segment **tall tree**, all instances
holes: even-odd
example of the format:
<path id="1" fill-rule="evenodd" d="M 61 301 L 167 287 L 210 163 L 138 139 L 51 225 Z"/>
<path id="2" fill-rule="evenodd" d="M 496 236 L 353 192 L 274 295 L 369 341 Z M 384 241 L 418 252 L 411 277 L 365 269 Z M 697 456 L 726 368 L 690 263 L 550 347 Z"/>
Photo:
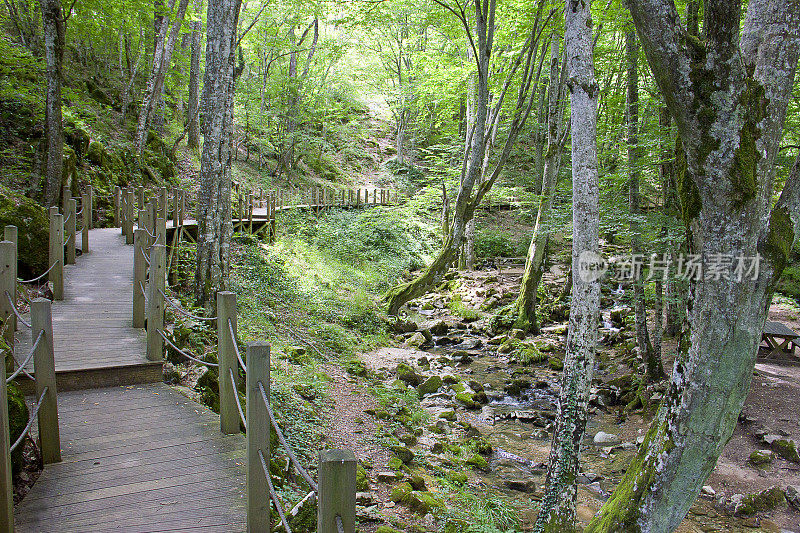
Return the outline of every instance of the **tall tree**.
<path id="1" fill-rule="evenodd" d="M 474 31 L 465 7 L 456 2 L 456 7 L 434 0 L 459 18 L 466 33 L 473 59 L 477 68 L 474 110 L 474 120 L 465 133 L 468 147 L 462 165 L 461 180 L 452 213 L 453 217 L 447 241 L 433 261 L 415 280 L 394 287 L 384 294 L 389 314 L 396 314 L 405 303 L 425 293 L 436 284 L 461 253 L 467 224 L 473 218 L 475 210 L 499 176 L 519 134 L 531 112 L 537 83 L 536 61 L 539 40 L 547 23 L 541 18 L 544 2 L 538 3 L 535 21 L 521 49 L 509 62 L 505 83 L 492 100 L 489 96 L 489 66 L 494 46 L 496 0 L 474 0 Z M 502 149 L 490 169 L 487 153 L 499 127 L 501 115 L 511 117 Z M 518 70 L 520 79 L 516 100 L 510 113 L 502 105 Z"/>
<path id="2" fill-rule="evenodd" d="M 527 331 L 538 331 L 535 313 L 538 288 L 542 278 L 544 261 L 550 234 L 549 226 L 564 142 L 566 130 L 563 123 L 564 97 L 564 90 L 566 86 L 566 67 L 559 68 L 559 39 L 554 39 L 551 49 L 551 59 L 549 79 L 547 92 L 546 151 L 543 155 L 542 177 L 534 175 L 534 180 L 539 183 L 541 188 L 535 226 L 528 252 L 519 294 L 512 309 L 514 320 L 514 327 Z"/>
<path id="3" fill-rule="evenodd" d="M 199 88 L 200 86 L 200 61 L 202 36 L 201 32 L 202 26 L 202 22 L 200 17 L 202 9 L 202 1 L 195 1 L 196 10 L 195 17 L 191 24 L 191 54 L 189 79 L 188 110 L 186 120 L 188 121 L 187 130 L 188 132 L 187 143 L 188 148 L 196 151 L 199 147 L 199 118 L 200 96 Z"/>
<path id="4" fill-rule="evenodd" d="M 800 170 L 796 164 L 776 203 L 772 205 L 776 157 L 800 53 L 800 1 L 750 0 L 741 32 L 741 0 L 707 0 L 703 32 L 699 39 L 683 28 L 673 0 L 630 0 L 629 7 L 648 62 L 678 130 L 686 160 L 685 172 L 679 178 L 682 209 L 690 235 L 690 249 L 701 256 L 706 266 L 733 260 L 733 270 L 717 276 L 712 269 L 692 278 L 692 302 L 688 351 L 677 354 L 668 391 L 656 417 L 629 469 L 614 494 L 591 523 L 586 531 L 669 532 L 680 524 L 732 434 L 749 389 L 762 329 L 778 278 L 784 268 L 800 225 Z"/>
<path id="5" fill-rule="evenodd" d="M 169 17 L 163 16 L 161 21 L 155 21 L 159 28 L 156 39 L 154 57 L 150 75 L 140 110 L 137 127 L 135 146 L 136 152 L 140 157 L 143 152 L 147 137 L 152 115 L 157 106 L 163 91 L 164 83 L 171 61 L 173 51 L 189 0 L 179 0 L 177 12 L 175 13 L 170 32 L 165 43 L 164 37 L 169 26 Z M 174 0 L 170 0 L 170 10 L 174 5 Z"/>
<path id="6" fill-rule="evenodd" d="M 592 268 L 598 259 L 599 229 L 599 198 L 597 136 L 597 102 L 599 88 L 595 80 L 590 3 L 582 0 L 565 0 L 565 45 L 568 69 L 568 84 L 571 101 L 571 116 L 573 196 L 573 240 L 572 247 L 573 281 L 568 333 L 556 424 L 554 431 L 545 491 L 534 532 L 566 533 L 576 531 L 575 509 L 580 458 L 588 411 L 589 388 L 591 384 L 597 338 L 600 291 L 599 281 Z"/>
<path id="7" fill-rule="evenodd" d="M 238 42 L 237 29 L 242 0 L 209 0 L 207 12 L 207 39 L 203 97 L 203 135 L 204 139 L 201 157 L 197 214 L 198 228 L 197 251 L 197 264 L 195 276 L 195 295 L 198 302 L 209 305 L 215 290 L 222 290 L 226 287 L 229 270 L 229 254 L 230 238 L 233 233 L 231 219 L 231 141 L 233 129 L 233 102 L 235 79 L 235 55 Z"/>
<path id="8" fill-rule="evenodd" d="M 47 145 L 44 187 L 44 201 L 47 206 L 57 205 L 61 191 L 63 168 L 63 144 L 64 140 L 62 118 L 61 88 L 62 80 L 62 69 L 65 41 L 65 24 L 60 0 L 43 0 L 40 2 L 42 13 L 47 86 L 45 114 L 45 132 Z"/>
<path id="9" fill-rule="evenodd" d="M 640 261 L 642 256 L 640 214 L 640 194 L 639 190 L 641 150 L 639 143 L 639 92 L 638 69 L 639 46 L 633 27 L 625 34 L 625 48 L 627 68 L 626 113 L 627 131 L 628 181 L 630 226 L 630 244 L 633 261 Z M 661 379 L 663 375 L 663 367 L 660 359 L 655 356 L 648 329 L 644 285 L 644 281 L 641 276 L 635 275 L 632 281 L 636 336 L 638 352 L 645 366 L 647 379 L 651 381 Z"/>

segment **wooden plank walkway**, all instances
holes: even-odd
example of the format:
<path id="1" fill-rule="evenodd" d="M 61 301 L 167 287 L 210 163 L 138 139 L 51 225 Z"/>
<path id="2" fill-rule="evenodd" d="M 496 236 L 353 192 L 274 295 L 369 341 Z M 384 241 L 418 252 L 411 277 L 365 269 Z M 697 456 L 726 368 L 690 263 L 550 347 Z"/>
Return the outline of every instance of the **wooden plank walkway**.
<path id="1" fill-rule="evenodd" d="M 65 267 L 65 300 L 53 302 L 54 348 L 59 387 L 58 408 L 63 462 L 46 466 L 40 478 L 15 510 L 16 529 L 20 532 L 88 532 L 245 531 L 245 441 L 243 435 L 224 436 L 220 431 L 219 416 L 161 382 L 161 364 L 146 361 L 144 331 L 132 329 L 133 246 L 126 246 L 118 228 L 90 230 L 90 253 L 77 258 L 76 264 Z M 26 352 L 31 338 L 25 332 L 18 338 L 18 354 Z M 111 383 L 129 383 L 123 386 L 92 388 Z"/>
<path id="2" fill-rule="evenodd" d="M 69 392 L 58 395 L 63 462 L 47 466 L 32 489 L 15 510 L 17 530 L 21 532 L 75 532 L 243 531 L 245 527 L 245 444 L 243 435 L 226 436 L 220 433 L 218 416 L 162 383 Z"/>
<path id="3" fill-rule="evenodd" d="M 52 311 L 56 369 L 60 390 L 157 381 L 161 380 L 161 364 L 148 361 L 145 356 L 145 331 L 132 327 L 133 246 L 126 246 L 118 228 L 90 230 L 90 253 L 78 256 L 75 265 L 66 265 L 64 269 L 64 300 L 53 302 Z M 29 329 L 23 327 L 18 334 L 16 354 L 28 354 L 31 339 Z M 27 369 L 34 371 L 32 361 Z"/>

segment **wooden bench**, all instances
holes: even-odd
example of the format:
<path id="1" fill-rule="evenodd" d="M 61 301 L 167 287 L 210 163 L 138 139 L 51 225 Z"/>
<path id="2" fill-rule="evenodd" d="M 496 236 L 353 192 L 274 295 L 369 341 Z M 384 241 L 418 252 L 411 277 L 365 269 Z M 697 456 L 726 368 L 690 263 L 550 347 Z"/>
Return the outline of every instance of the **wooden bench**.
<path id="1" fill-rule="evenodd" d="M 795 347 L 798 343 L 797 339 L 800 338 L 800 334 L 795 332 L 780 322 L 766 321 L 762 335 L 762 344 L 760 348 L 763 349 L 761 358 L 766 359 L 779 359 L 783 358 L 787 355 L 793 356 Z"/>

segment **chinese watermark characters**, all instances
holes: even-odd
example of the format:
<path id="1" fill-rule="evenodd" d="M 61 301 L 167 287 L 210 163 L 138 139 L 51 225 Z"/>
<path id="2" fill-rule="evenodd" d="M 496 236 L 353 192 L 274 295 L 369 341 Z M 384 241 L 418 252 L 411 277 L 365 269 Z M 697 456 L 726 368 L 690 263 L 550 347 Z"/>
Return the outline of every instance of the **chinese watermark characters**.
<path id="1" fill-rule="evenodd" d="M 698 254 L 636 254 L 613 257 L 607 260 L 595 252 L 583 252 L 579 257 L 578 270 L 582 280 L 589 282 L 603 278 L 618 282 L 627 282 L 638 280 L 651 281 L 673 279 L 696 281 L 709 280 L 754 281 L 759 277 L 761 257 L 759 254 L 751 256 L 728 254 L 710 254 L 705 256 Z"/>

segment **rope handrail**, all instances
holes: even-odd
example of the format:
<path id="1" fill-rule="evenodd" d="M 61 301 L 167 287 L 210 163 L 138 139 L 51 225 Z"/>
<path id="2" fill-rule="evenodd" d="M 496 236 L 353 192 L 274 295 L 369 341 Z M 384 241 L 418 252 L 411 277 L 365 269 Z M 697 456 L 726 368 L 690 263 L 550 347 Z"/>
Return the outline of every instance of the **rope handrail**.
<path id="1" fill-rule="evenodd" d="M 63 223 L 65 226 L 70 219 L 72 215 L 72 213 L 70 212 L 63 221 Z"/>
<path id="2" fill-rule="evenodd" d="M 338 532 L 339 533 L 344 533 L 344 529 L 342 520 L 341 516 L 337 514 L 335 518 L 336 518 L 336 524 Z"/>
<path id="3" fill-rule="evenodd" d="M 217 319 L 217 317 L 203 317 L 195 315 L 189 312 L 174 302 L 170 297 L 166 295 L 164 291 L 158 288 L 159 293 L 165 298 L 165 300 L 169 305 L 182 314 L 190 318 L 203 321 L 213 321 Z"/>
<path id="4" fill-rule="evenodd" d="M 35 382 L 35 378 L 28 371 L 24 369 L 24 366 L 20 365 L 18 360 L 12 354 L 12 358 L 17 365 L 21 368 L 22 368 L 22 373 L 31 380 Z"/>
<path id="5" fill-rule="evenodd" d="M 271 423 L 275 430 L 280 443 L 283 445 L 293 465 L 314 491 L 318 491 L 318 485 L 311 477 L 303 466 L 299 462 L 285 438 L 277 423 L 271 408 L 269 401 L 262 383 L 260 381 L 258 385 L 261 396 L 265 404 L 268 415 L 270 419 Z"/>
<path id="6" fill-rule="evenodd" d="M 139 249 L 147 265 L 150 266 L 151 262 L 149 257 L 146 252 L 145 252 L 143 247 Z"/>
<path id="7" fill-rule="evenodd" d="M 139 287 L 142 293 L 142 295 L 145 301 L 146 306 L 147 305 L 148 301 L 147 293 L 144 286 L 142 282 L 140 281 L 139 283 Z"/>
<path id="8" fill-rule="evenodd" d="M 283 510 L 283 504 L 275 491 L 265 459 L 261 450 L 259 448 L 258 453 L 264 474 L 269 488 L 270 496 L 274 503 L 280 519 L 286 533 L 292 533 Z"/>
<path id="9" fill-rule="evenodd" d="M 235 353 L 241 367 L 246 374 L 247 368 L 242 358 L 239 350 L 238 345 L 237 339 L 233 328 L 233 324 L 231 319 L 229 317 L 228 322 L 228 326 L 231 337 L 232 343 L 234 347 Z"/>
<path id="10" fill-rule="evenodd" d="M 17 308 L 13 299 L 8 291 L 5 291 L 6 298 L 10 304 L 12 311 L 18 320 L 19 321 L 28 328 L 31 328 L 31 324 L 24 319 Z"/>
<path id="11" fill-rule="evenodd" d="M 147 235 L 151 238 L 156 239 L 157 237 L 157 235 L 150 232 L 147 228 L 143 226 L 139 226 L 138 229 L 140 229 L 144 230 Z"/>
<path id="12" fill-rule="evenodd" d="M 186 353 L 182 350 L 173 344 L 165 334 L 164 331 L 159 329 L 158 332 L 168 345 L 178 352 L 181 355 L 191 360 L 204 365 L 211 367 L 217 367 L 220 365 L 217 363 L 207 362 L 200 359 L 192 356 Z"/>
<path id="13" fill-rule="evenodd" d="M 12 381 L 23 371 L 25 366 L 29 363 L 33 356 L 36 349 L 44 334 L 44 330 L 41 330 L 38 335 L 35 342 L 33 344 L 29 353 L 23 362 L 17 364 L 19 365 L 16 371 L 6 378 L 6 383 L 10 383 Z"/>
<path id="14" fill-rule="evenodd" d="M 56 259 L 54 262 L 44 273 L 37 277 L 29 280 L 19 280 L 19 283 L 26 284 L 34 283 L 34 282 L 38 281 L 48 275 L 57 264 L 59 263 L 60 259 Z"/>
<path id="15" fill-rule="evenodd" d="M 67 235 L 66 239 L 64 240 L 63 245 L 67 245 L 72 237 L 71 235 Z"/>
<path id="16" fill-rule="evenodd" d="M 232 368 L 229 368 L 229 375 L 232 387 L 233 387 L 233 393 L 236 403 L 240 418 L 246 431 L 247 429 L 247 422 L 246 417 L 239 398 L 238 393 L 236 381 Z"/>
<path id="17" fill-rule="evenodd" d="M 85 206 L 82 205 L 80 210 L 76 211 L 76 216 L 78 216 L 82 214 Z"/>
<path id="18" fill-rule="evenodd" d="M 45 396 L 48 390 L 48 386 L 45 386 L 37 402 L 29 416 L 28 422 L 24 430 L 10 448 L 8 452 L 14 452 L 18 445 L 22 442 L 29 432 L 32 426 L 33 421 L 37 415 L 40 408 L 43 402 Z"/>

